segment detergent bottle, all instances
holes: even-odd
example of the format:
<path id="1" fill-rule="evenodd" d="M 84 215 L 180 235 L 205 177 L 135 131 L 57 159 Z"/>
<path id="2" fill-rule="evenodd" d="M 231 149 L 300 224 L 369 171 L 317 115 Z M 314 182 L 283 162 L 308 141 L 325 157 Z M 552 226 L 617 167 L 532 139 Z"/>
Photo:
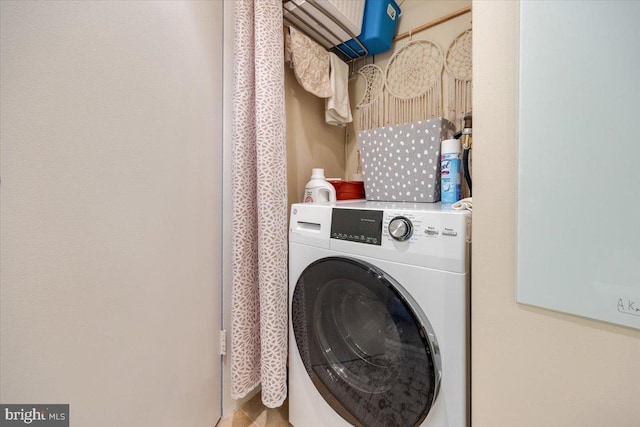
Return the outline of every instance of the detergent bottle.
<path id="1" fill-rule="evenodd" d="M 313 168 L 312 173 L 311 180 L 306 184 L 303 199 L 304 203 L 332 202 L 336 202 L 336 192 L 334 186 L 326 180 L 324 173 L 324 169 L 320 168 Z"/>

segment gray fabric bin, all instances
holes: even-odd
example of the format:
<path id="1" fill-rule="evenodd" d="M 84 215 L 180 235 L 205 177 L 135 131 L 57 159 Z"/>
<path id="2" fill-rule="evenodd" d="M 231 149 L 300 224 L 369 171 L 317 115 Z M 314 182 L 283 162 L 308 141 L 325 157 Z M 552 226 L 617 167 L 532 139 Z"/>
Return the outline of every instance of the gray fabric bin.
<path id="1" fill-rule="evenodd" d="M 382 201 L 423 202 L 438 202 L 440 198 L 440 144 L 442 140 L 452 137 L 455 132 L 455 125 L 446 119 L 437 118 L 417 122 L 359 131 L 358 138 L 364 180 L 366 199 Z"/>

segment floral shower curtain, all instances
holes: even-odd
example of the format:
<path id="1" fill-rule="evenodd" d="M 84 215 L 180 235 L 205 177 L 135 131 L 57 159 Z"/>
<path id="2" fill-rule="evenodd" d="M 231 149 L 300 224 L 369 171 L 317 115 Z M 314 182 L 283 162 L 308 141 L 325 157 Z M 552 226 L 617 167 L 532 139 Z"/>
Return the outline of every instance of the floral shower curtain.
<path id="1" fill-rule="evenodd" d="M 269 407 L 279 407 L 286 397 L 287 319 L 287 216 L 284 84 L 284 59 L 281 0 L 235 0 L 233 124 L 233 265 L 231 366 L 232 394 L 234 398 L 243 397 L 261 383 L 263 403 Z"/>

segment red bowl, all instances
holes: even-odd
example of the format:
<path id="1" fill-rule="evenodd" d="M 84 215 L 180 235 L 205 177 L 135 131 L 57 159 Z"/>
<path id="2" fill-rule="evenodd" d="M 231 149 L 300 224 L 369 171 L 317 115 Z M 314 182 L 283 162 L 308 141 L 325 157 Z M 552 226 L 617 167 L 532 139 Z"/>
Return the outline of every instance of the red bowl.
<path id="1" fill-rule="evenodd" d="M 336 191 L 336 196 L 337 200 L 344 200 L 363 199 L 365 198 L 364 185 L 364 181 L 351 181 L 333 180 L 328 181 L 335 187 Z"/>

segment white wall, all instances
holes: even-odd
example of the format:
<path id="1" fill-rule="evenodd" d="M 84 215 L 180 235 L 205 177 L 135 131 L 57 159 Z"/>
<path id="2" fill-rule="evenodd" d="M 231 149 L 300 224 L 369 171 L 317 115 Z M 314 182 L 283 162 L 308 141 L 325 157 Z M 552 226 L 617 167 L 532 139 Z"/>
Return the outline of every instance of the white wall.
<path id="1" fill-rule="evenodd" d="M 1 1 L 1 250 L 0 399 L 4 403 L 70 403 L 72 426 L 211 426 L 215 425 L 220 409 L 218 330 L 220 319 L 221 128 L 222 2 L 139 1 L 135 2 L 53 2 Z"/>
<path id="2" fill-rule="evenodd" d="M 472 314 L 472 421 L 474 427 L 574 427 L 637 426 L 640 422 L 638 407 L 640 392 L 640 331 L 518 304 L 515 302 L 516 158 L 517 139 L 519 2 L 473 1 L 474 130 L 474 196 Z"/>

